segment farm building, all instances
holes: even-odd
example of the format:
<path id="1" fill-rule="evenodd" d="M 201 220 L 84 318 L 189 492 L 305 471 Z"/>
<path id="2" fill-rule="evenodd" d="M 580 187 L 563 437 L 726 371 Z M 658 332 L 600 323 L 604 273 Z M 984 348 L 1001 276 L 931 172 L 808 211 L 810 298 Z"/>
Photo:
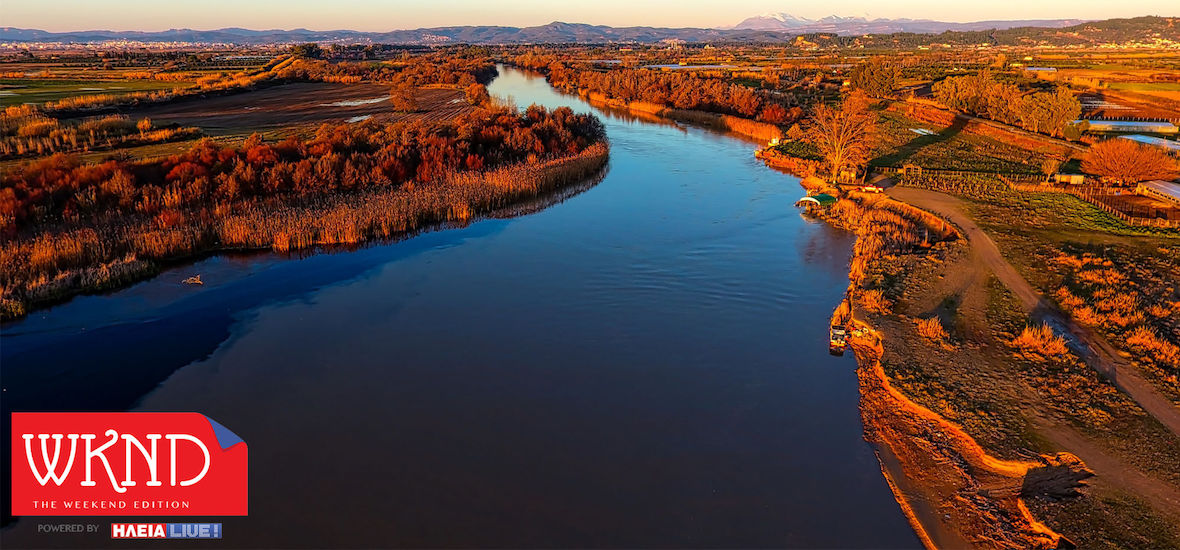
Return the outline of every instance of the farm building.
<path id="1" fill-rule="evenodd" d="M 1085 180 L 1085 176 L 1082 174 L 1074 174 L 1058 173 L 1054 175 L 1054 181 L 1059 184 L 1076 185 L 1084 184 Z"/>
<path id="2" fill-rule="evenodd" d="M 1114 120 L 1079 120 L 1074 123 L 1088 122 L 1088 132 L 1096 133 L 1117 132 L 1163 134 L 1175 134 L 1180 133 L 1180 128 L 1170 122 L 1162 121 L 1136 121 Z"/>
<path id="3" fill-rule="evenodd" d="M 1180 184 L 1158 180 L 1139 183 L 1136 189 L 1137 194 L 1149 197 L 1166 202 L 1180 205 Z"/>
<path id="4" fill-rule="evenodd" d="M 1135 141 L 1143 144 L 1161 148 L 1173 155 L 1180 155 L 1180 142 L 1175 141 L 1152 136 L 1137 134 L 1129 135 L 1119 136 L 1120 138 Z"/>

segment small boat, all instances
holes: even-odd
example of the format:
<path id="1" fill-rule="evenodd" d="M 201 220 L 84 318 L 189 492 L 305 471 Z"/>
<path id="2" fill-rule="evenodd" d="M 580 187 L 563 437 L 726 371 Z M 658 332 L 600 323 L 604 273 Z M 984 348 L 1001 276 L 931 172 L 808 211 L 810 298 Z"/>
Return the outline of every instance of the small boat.
<path id="1" fill-rule="evenodd" d="M 181 281 L 185 284 L 198 285 L 204 285 L 200 275 L 198 274 Z"/>
<path id="2" fill-rule="evenodd" d="M 834 325 L 830 327 L 829 346 L 829 352 L 833 355 L 843 355 L 847 345 L 847 331 L 844 325 Z"/>

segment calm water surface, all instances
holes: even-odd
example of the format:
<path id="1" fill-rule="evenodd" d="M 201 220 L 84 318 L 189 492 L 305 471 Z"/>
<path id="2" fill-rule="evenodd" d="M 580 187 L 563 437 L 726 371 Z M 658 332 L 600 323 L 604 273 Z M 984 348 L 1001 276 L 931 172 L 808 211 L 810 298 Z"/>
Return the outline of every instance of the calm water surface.
<path id="1" fill-rule="evenodd" d="M 752 144 L 703 130 L 604 115 L 612 145 L 610 170 L 597 186 L 538 213 L 429 233 L 402 242 L 299 258 L 269 254 L 212 257 L 111 295 L 80 298 L 2 328 L 4 413 L 14 410 L 94 410 L 201 411 L 247 440 L 251 454 L 250 518 L 225 518 L 225 543 L 235 546 L 658 547 L 915 547 L 919 545 L 891 496 L 859 425 L 854 361 L 826 354 L 826 320 L 845 287 L 851 236 L 799 217 L 790 205 L 802 193 L 794 178 L 769 170 L 752 158 Z M 504 69 L 489 91 L 524 106 L 532 103 L 592 110 L 575 98 L 557 95 L 539 78 Z M 32 520 L 5 531 L 6 544 L 96 544 L 110 540 L 36 536 Z M 202 273 L 203 288 L 179 284 L 193 273 Z"/>

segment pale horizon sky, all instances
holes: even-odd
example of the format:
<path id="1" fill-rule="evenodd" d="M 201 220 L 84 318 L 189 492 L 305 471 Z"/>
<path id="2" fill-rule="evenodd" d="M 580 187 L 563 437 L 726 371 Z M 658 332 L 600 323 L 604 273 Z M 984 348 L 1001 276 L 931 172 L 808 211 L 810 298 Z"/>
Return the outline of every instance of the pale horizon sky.
<path id="1" fill-rule="evenodd" d="M 717 1 L 691 0 L 602 0 L 588 1 L 533 0 L 497 1 L 483 0 L 437 0 L 429 3 L 418 0 L 187 0 L 3 0 L 0 4 L 0 26 L 39 29 L 56 32 L 84 30 L 133 30 L 156 31 L 174 28 L 211 29 L 233 27 L 256 29 L 289 29 L 383 31 L 429 27 L 472 25 L 534 26 L 556 21 L 620 26 L 691 27 L 729 27 L 748 17 L 777 11 L 814 19 L 830 15 L 925 19 L 957 22 L 1024 19 L 1101 19 L 1147 15 L 1180 16 L 1175 0 L 1033 0 L 995 0 L 968 4 L 938 0 L 898 0 L 887 3 L 871 0 L 833 0 L 817 5 L 813 3 L 756 0 Z"/>

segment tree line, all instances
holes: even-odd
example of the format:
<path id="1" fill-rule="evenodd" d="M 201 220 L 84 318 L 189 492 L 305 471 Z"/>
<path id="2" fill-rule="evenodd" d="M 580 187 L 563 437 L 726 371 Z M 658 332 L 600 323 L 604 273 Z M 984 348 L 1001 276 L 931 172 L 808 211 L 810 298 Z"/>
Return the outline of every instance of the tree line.
<path id="1" fill-rule="evenodd" d="M 785 124 L 798 120 L 804 113 L 797 107 L 787 107 L 771 93 L 716 78 L 701 77 L 689 71 L 661 71 L 620 67 L 600 70 L 571 65 L 559 60 L 556 56 L 527 53 L 513 59 L 514 64 L 546 73 L 550 84 L 563 91 L 574 93 L 585 90 L 603 93 L 612 98 L 627 101 L 641 101 L 672 108 L 703 111 L 755 119 L 772 124 Z"/>
<path id="2" fill-rule="evenodd" d="M 519 114 L 502 107 L 486 106 L 449 123 L 428 125 L 419 122 L 342 124 L 325 124 L 308 140 L 289 139 L 269 144 L 255 134 L 237 146 L 225 146 L 205 138 L 183 153 L 156 160 L 134 162 L 114 159 L 92 164 L 83 163 L 75 156 L 58 154 L 26 163 L 0 178 L 0 228 L 9 238 L 28 228 L 61 223 L 98 223 L 114 215 L 165 216 L 168 212 L 202 210 L 209 212 L 244 201 L 284 199 L 377 186 L 397 186 L 408 182 L 429 183 L 449 173 L 482 170 L 517 162 L 531 162 L 576 153 L 606 138 L 599 120 L 561 108 L 550 111 L 536 105 Z"/>
<path id="3" fill-rule="evenodd" d="M 935 83 L 932 88 L 935 99 L 947 107 L 958 111 L 1012 125 L 1017 125 L 1034 132 L 1075 140 L 1080 138 L 1082 129 L 1072 124 L 1081 115 L 1081 103 L 1066 87 L 1057 87 L 1052 91 L 1025 93 L 1016 85 L 997 81 L 989 70 L 984 70 L 976 75 L 949 77 Z"/>

